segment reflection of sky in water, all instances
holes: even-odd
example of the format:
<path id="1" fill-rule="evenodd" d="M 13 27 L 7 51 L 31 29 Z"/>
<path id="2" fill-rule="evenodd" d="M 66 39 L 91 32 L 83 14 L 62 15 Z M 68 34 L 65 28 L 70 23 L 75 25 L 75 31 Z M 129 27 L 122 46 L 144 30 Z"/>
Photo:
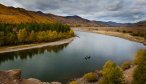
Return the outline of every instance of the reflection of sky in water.
<path id="1" fill-rule="evenodd" d="M 119 38 L 115 37 L 97 34 L 91 33 L 80 32 L 76 32 L 79 36 L 81 38 L 76 37 L 73 42 L 72 42 L 68 45 L 64 46 L 47 48 L 35 50 L 31 50 L 18 52 L 13 53 L 13 55 L 15 56 L 10 56 L 10 54 L 1 54 L 6 57 L 9 55 L 9 61 L 8 58 L 4 58 L 8 61 L 2 61 L 0 67 L 0 69 L 13 69 L 17 68 L 22 69 L 24 78 L 25 77 L 34 77 L 40 79 L 44 81 L 57 81 L 55 80 L 61 81 L 65 81 L 74 77 L 77 77 L 82 75 L 87 72 L 93 71 L 96 69 L 101 69 L 106 60 L 111 60 L 119 64 L 120 64 L 124 61 L 133 59 L 133 56 L 137 50 L 142 48 L 146 48 L 143 44 L 138 43 Z M 91 56 L 91 59 L 87 60 L 84 59 L 85 56 Z M 20 58 L 19 54 L 20 55 L 24 56 L 24 59 Z M 12 60 L 11 61 L 10 57 L 14 57 L 16 58 Z M 24 55 L 25 54 L 29 52 L 30 54 L 28 55 Z M 19 57 L 15 57 L 17 54 L 18 56 Z M 32 55 L 33 56 L 29 56 L 29 55 Z M 47 49 L 48 51 L 45 50 Z M 57 51 L 55 52 L 52 51 Z"/>

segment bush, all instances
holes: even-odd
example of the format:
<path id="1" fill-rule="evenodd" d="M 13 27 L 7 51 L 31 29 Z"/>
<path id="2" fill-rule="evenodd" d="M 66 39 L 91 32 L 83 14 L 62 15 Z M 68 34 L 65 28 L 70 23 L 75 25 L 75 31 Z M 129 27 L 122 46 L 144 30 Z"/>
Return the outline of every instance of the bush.
<path id="1" fill-rule="evenodd" d="M 78 84 L 76 81 L 72 81 L 68 84 Z"/>
<path id="2" fill-rule="evenodd" d="M 124 78 L 123 73 L 120 67 L 118 66 L 114 63 L 110 61 L 107 61 L 104 66 L 103 68 L 102 75 L 103 75 L 101 79 L 99 80 L 99 84 L 123 84 L 124 82 Z"/>
<path id="3" fill-rule="evenodd" d="M 143 59 L 144 52 L 146 52 L 146 50 L 145 50 L 139 49 L 141 50 L 138 50 L 135 56 L 134 63 L 135 65 L 139 65 L 139 64 Z"/>
<path id="4" fill-rule="evenodd" d="M 121 31 L 124 33 L 127 33 L 127 31 L 125 30 Z"/>
<path id="5" fill-rule="evenodd" d="M 127 61 L 128 62 L 124 62 L 121 67 L 123 70 L 129 69 L 131 66 L 131 62 Z"/>
<path id="6" fill-rule="evenodd" d="M 131 84 L 146 84 L 146 50 L 139 50 L 137 55 L 136 56 L 135 63 L 136 61 L 137 66 L 135 70 L 134 69 L 133 79 L 133 83 Z"/>
<path id="7" fill-rule="evenodd" d="M 120 30 L 117 30 L 117 32 L 120 32 Z"/>
<path id="8" fill-rule="evenodd" d="M 88 73 L 83 76 L 84 78 L 85 79 L 89 82 L 93 82 L 97 80 L 97 77 L 95 73 L 91 72 L 89 73 Z"/>

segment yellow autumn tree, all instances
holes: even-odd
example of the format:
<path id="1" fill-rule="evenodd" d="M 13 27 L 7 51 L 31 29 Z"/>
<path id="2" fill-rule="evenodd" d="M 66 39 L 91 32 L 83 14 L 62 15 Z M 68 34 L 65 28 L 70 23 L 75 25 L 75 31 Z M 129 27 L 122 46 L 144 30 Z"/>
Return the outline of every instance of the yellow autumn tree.
<path id="1" fill-rule="evenodd" d="M 32 30 L 29 36 L 29 41 L 31 42 L 35 42 L 36 38 L 34 30 L 33 32 Z"/>
<path id="2" fill-rule="evenodd" d="M 28 35 L 28 33 L 26 29 L 24 28 L 25 29 L 20 29 L 17 35 L 18 41 L 21 42 L 25 42 L 29 39 L 27 39 Z"/>

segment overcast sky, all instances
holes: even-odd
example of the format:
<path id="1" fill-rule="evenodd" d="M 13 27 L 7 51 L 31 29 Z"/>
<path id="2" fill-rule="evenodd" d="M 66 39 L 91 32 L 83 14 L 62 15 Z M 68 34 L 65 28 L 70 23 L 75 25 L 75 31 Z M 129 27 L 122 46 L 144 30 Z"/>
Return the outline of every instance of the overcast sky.
<path id="1" fill-rule="evenodd" d="M 0 0 L 0 3 L 9 6 L 11 6 L 24 8 L 30 10 L 41 11 L 47 13 L 52 13 L 58 15 L 66 16 L 71 15 L 78 15 L 84 18 L 92 20 L 103 21 L 111 21 L 124 23 L 131 22 L 135 22 L 143 20 L 146 20 L 146 0 Z"/>

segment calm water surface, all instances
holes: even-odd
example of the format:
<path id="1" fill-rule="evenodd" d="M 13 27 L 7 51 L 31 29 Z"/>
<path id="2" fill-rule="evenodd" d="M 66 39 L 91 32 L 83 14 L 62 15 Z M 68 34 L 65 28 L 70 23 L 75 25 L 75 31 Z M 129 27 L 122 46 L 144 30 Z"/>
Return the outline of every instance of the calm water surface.
<path id="1" fill-rule="evenodd" d="M 133 60 L 134 56 L 134 55 L 138 49 L 142 49 L 146 48 L 143 44 L 130 41 L 116 37 L 109 36 L 98 34 L 83 32 L 76 31 L 76 34 L 80 37 L 76 37 L 71 43 L 58 46 L 46 47 L 38 49 L 34 49 L 16 52 L 3 54 L 0 54 L 0 70 L 19 69 L 23 70 L 22 71 L 22 76 L 25 78 L 35 78 L 39 79 L 43 81 L 55 81 L 66 82 L 71 79 L 82 76 L 83 74 L 91 71 L 95 71 L 97 69 L 101 69 L 104 64 L 107 60 L 111 60 L 115 62 L 120 65 L 121 64 L 125 61 Z M 87 60 L 85 60 L 85 56 L 91 56 L 91 59 Z"/>

